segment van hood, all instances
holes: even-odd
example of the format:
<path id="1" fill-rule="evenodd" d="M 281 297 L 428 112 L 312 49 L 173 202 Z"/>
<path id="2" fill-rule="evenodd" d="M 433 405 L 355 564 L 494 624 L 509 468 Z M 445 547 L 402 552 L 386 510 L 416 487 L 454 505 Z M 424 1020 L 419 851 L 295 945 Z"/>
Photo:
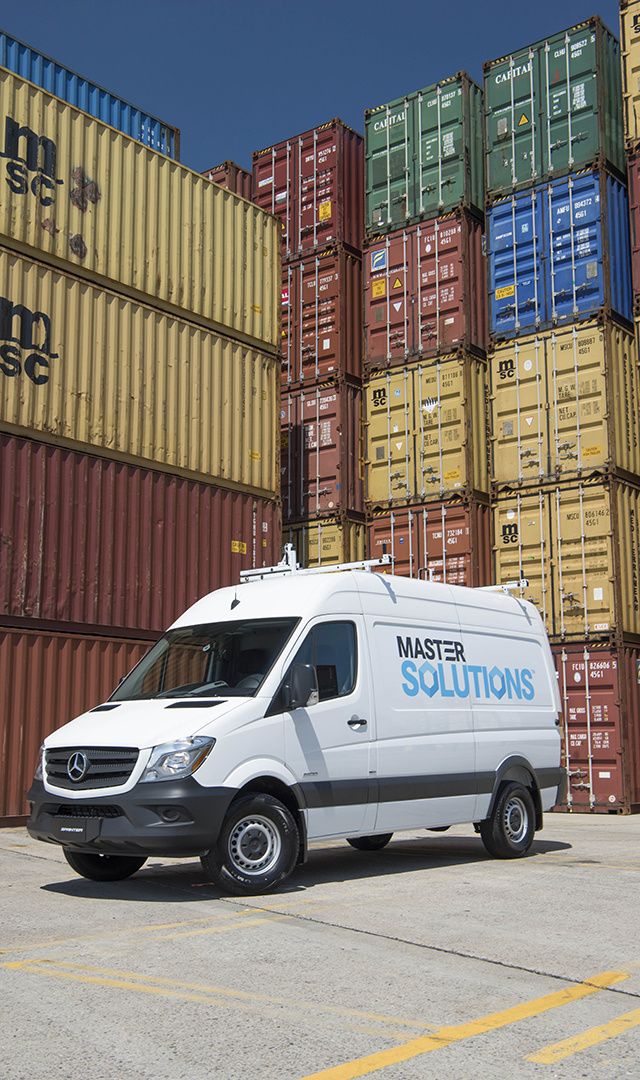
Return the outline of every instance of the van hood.
<path id="1" fill-rule="evenodd" d="M 102 705 L 81 715 L 46 737 L 45 745 L 48 749 L 65 747 L 130 747 L 142 750 L 170 741 L 195 735 L 206 729 L 214 734 L 216 722 L 247 703 L 248 699 L 243 697 L 230 699 L 210 699 L 205 702 L 187 698 L 113 702 Z"/>

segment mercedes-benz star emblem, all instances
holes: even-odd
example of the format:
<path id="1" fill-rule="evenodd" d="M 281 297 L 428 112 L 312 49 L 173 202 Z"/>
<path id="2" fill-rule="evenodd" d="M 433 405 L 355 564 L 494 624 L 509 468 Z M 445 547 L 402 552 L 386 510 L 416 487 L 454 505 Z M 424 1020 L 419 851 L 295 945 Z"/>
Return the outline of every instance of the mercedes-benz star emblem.
<path id="1" fill-rule="evenodd" d="M 88 760 L 85 754 L 81 752 L 76 752 L 69 758 L 67 766 L 67 772 L 70 779 L 75 782 L 81 781 L 85 775 L 89 764 Z"/>

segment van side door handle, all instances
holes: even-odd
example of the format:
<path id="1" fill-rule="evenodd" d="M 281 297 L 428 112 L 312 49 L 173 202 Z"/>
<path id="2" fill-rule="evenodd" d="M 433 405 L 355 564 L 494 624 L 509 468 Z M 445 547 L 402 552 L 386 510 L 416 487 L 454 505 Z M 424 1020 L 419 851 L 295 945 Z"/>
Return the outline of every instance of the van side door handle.
<path id="1" fill-rule="evenodd" d="M 348 725 L 353 728 L 367 727 L 367 720 L 360 718 L 353 718 L 348 721 Z"/>

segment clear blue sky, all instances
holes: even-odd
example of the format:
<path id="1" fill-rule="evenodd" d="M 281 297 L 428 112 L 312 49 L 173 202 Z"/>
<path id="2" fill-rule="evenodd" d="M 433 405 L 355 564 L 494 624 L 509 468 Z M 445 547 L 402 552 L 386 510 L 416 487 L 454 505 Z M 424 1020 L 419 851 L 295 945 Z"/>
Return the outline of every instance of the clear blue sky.
<path id="1" fill-rule="evenodd" d="M 336 117 L 363 133 L 363 111 L 464 70 L 481 83 L 483 63 L 598 14 L 612 32 L 619 37 L 618 0 L 599 0 L 592 6 L 582 0 L 511 0 L 421 0 L 315 0 L 245 0 L 223 3 L 216 0 L 14 0 L 0 4 L 1 28 L 181 130 L 181 160 L 199 172 L 230 158 L 250 170 L 252 152 Z"/>

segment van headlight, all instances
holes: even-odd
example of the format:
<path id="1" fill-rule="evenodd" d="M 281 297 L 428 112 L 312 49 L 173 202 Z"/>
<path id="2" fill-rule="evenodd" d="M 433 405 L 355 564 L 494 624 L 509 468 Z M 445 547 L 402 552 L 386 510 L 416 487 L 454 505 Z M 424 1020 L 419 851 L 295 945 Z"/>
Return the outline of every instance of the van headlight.
<path id="1" fill-rule="evenodd" d="M 152 749 L 151 756 L 142 776 L 140 782 L 160 781 L 170 779 L 179 779 L 192 775 L 204 761 L 215 744 L 215 738 L 197 736 L 158 745 Z"/>
<path id="2" fill-rule="evenodd" d="M 44 771 L 43 767 L 44 761 L 44 745 L 42 745 L 39 750 L 38 757 L 33 779 L 36 781 L 43 781 L 44 777 Z"/>

